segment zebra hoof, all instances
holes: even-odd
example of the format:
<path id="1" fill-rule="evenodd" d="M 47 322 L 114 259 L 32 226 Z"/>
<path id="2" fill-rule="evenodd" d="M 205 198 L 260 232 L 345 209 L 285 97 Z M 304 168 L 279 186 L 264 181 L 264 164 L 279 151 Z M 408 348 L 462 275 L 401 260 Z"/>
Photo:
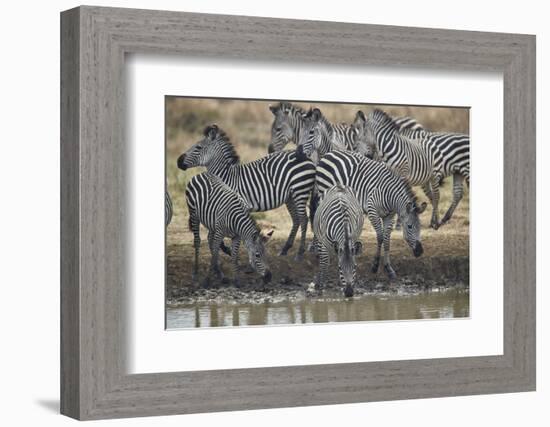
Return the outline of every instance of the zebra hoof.
<path id="1" fill-rule="evenodd" d="M 235 288 L 240 288 L 241 286 L 241 284 L 240 279 L 235 278 L 233 281 L 233 284 Z"/>
<path id="2" fill-rule="evenodd" d="M 293 259 L 296 262 L 301 262 L 303 260 L 304 256 L 304 254 L 299 252 L 299 253 L 296 254 Z"/>
<path id="3" fill-rule="evenodd" d="M 397 276 L 394 270 L 388 265 L 387 265 L 383 267 L 390 281 L 396 280 Z"/>
<path id="4" fill-rule="evenodd" d="M 206 277 L 201 283 L 201 287 L 205 288 L 206 289 L 210 288 L 211 284 L 211 282 L 210 277 Z"/>
<path id="5" fill-rule="evenodd" d="M 375 274 L 378 272 L 379 267 L 379 263 L 376 263 L 372 265 L 371 270 L 372 273 Z"/>
<path id="6" fill-rule="evenodd" d="M 279 254 L 279 256 L 287 256 L 289 248 L 285 247 L 284 247 Z"/>
<path id="7" fill-rule="evenodd" d="M 225 285 L 227 285 L 231 282 L 230 281 L 228 278 L 224 277 L 221 279 L 221 283 Z"/>
<path id="8" fill-rule="evenodd" d="M 432 222 L 430 225 L 431 228 L 435 230 L 437 230 L 440 226 L 441 225 L 435 222 Z"/>

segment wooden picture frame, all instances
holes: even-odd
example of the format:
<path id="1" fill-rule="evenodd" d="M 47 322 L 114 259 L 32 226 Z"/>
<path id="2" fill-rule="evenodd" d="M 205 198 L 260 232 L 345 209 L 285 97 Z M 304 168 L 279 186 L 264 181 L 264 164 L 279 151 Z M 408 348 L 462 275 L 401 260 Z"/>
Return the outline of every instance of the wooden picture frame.
<path id="1" fill-rule="evenodd" d="M 61 13 L 61 413 L 80 420 L 314 405 L 535 390 L 535 36 L 475 32 L 173 12 L 91 7 L 84 6 Z M 124 119 L 124 58 L 127 53 L 173 54 L 206 57 L 292 61 L 323 64 L 405 66 L 458 70 L 490 70 L 504 73 L 504 260 L 503 355 L 436 359 L 127 375 L 126 370 L 125 286 L 127 277 L 125 208 L 126 158 Z"/>

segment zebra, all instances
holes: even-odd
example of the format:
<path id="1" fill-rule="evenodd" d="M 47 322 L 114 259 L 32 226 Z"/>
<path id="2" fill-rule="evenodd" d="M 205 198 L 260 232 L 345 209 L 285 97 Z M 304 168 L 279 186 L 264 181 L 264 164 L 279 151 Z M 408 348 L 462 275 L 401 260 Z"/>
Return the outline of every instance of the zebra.
<path id="1" fill-rule="evenodd" d="M 268 147 L 268 153 L 282 151 L 290 141 L 298 144 L 303 127 L 305 117 L 309 112 L 294 104 L 287 102 L 280 102 L 279 104 L 268 106 L 274 117 L 271 129 L 271 141 Z M 358 131 L 353 124 L 349 125 L 344 123 L 338 124 L 333 124 L 327 121 L 332 130 L 332 135 L 333 141 L 337 148 L 344 147 L 351 151 L 355 151 L 356 142 Z M 424 130 L 423 126 L 414 119 L 410 117 L 400 117 L 395 119 L 396 124 L 403 130 Z"/>
<path id="2" fill-rule="evenodd" d="M 456 133 L 432 132 L 424 130 L 410 130 L 400 131 L 391 117 L 381 110 L 375 110 L 367 117 L 360 111 L 356 114 L 355 124 L 361 132 L 358 141 L 359 151 L 368 156 L 374 156 L 381 159 L 408 179 L 412 185 L 421 185 L 426 195 L 430 199 L 433 208 L 430 226 L 436 229 L 450 220 L 463 195 L 463 180 L 469 185 L 469 136 Z M 440 223 L 439 219 L 439 187 L 443 179 L 449 175 L 453 175 L 453 201 Z M 429 168 L 433 168 L 431 177 L 427 177 Z"/>
<path id="3" fill-rule="evenodd" d="M 325 283 L 328 271 L 329 259 L 329 252 L 336 254 L 338 259 L 338 269 L 340 282 L 344 287 L 344 297 L 351 297 L 354 293 L 353 289 L 356 281 L 356 267 L 355 256 L 361 252 L 362 245 L 359 239 L 362 231 L 364 220 L 362 209 L 351 188 L 338 184 L 326 191 L 318 207 L 314 220 L 313 229 L 318 241 L 319 270 L 316 288 L 321 289 Z"/>
<path id="4" fill-rule="evenodd" d="M 367 158 L 361 154 L 338 150 L 326 154 L 317 165 L 316 184 L 321 197 L 331 187 L 337 184 L 341 184 L 350 187 L 354 192 L 362 208 L 363 212 L 369 219 L 376 233 L 377 239 L 377 250 L 371 270 L 375 274 L 378 270 L 380 261 L 382 244 L 384 248 L 384 269 L 390 280 L 396 279 L 396 274 L 390 262 L 390 238 L 393 227 L 394 216 L 397 214 L 403 225 L 403 238 L 411 249 L 415 257 L 422 256 L 423 248 L 421 241 L 419 216 L 426 208 L 426 202 L 419 206 L 410 185 L 405 179 L 394 172 L 384 164 Z"/>
<path id="5" fill-rule="evenodd" d="M 210 270 L 202 286 L 206 287 L 210 285 L 211 276 L 215 275 L 218 279 L 223 280 L 223 274 L 219 265 L 219 250 L 224 237 L 231 238 L 231 252 L 233 271 L 233 279 L 235 286 L 239 287 L 238 266 L 239 249 L 242 240 L 247 251 L 250 265 L 256 272 L 263 276 L 263 280 L 266 284 L 271 281 L 272 275 L 266 260 L 265 245 L 273 233 L 273 230 L 265 234 L 261 232 L 250 214 L 251 207 L 243 198 L 232 190 L 213 174 L 206 172 L 192 177 L 187 185 L 185 194 L 189 213 L 189 227 L 194 236 L 195 259 L 193 269 L 193 281 L 198 280 L 198 274 L 200 243 L 200 226 L 201 222 L 208 230 L 208 241 L 211 254 Z"/>
<path id="6" fill-rule="evenodd" d="M 215 124 L 205 127 L 202 139 L 178 157 L 177 166 L 182 170 L 203 165 L 211 173 L 217 176 L 234 191 L 240 194 L 247 202 L 254 212 L 272 210 L 285 203 L 292 218 L 292 228 L 286 242 L 279 255 L 285 255 L 292 246 L 299 228 L 301 227 L 301 242 L 295 259 L 300 260 L 305 252 L 305 243 L 307 228 L 306 204 L 315 181 L 315 165 L 309 160 L 298 160 L 294 152 L 286 151 L 275 153 L 246 164 L 242 164 L 227 134 Z"/>
<path id="7" fill-rule="evenodd" d="M 294 141 L 298 147 L 300 142 L 312 129 L 315 126 L 323 136 L 323 142 L 317 151 L 324 153 L 329 151 L 334 148 L 341 149 L 354 150 L 355 141 L 358 133 L 354 127 L 345 123 L 335 124 L 326 119 L 318 108 L 311 108 L 307 111 L 288 103 L 282 103 L 277 106 L 270 106 L 271 111 L 275 116 L 271 132 L 272 136 L 268 152 L 281 151 L 289 142 Z"/>
<path id="8" fill-rule="evenodd" d="M 165 226 L 168 226 L 171 222 L 173 214 L 173 206 L 172 201 L 170 195 L 168 191 L 165 191 Z"/>
<path id="9" fill-rule="evenodd" d="M 312 108 L 303 116 L 302 127 L 297 143 L 296 154 L 298 159 L 303 160 L 309 157 L 316 164 L 325 154 L 335 149 L 343 150 L 354 151 L 355 147 L 355 141 L 358 133 L 354 126 L 347 126 L 345 133 L 336 131 L 337 127 L 329 122 L 318 108 Z"/>

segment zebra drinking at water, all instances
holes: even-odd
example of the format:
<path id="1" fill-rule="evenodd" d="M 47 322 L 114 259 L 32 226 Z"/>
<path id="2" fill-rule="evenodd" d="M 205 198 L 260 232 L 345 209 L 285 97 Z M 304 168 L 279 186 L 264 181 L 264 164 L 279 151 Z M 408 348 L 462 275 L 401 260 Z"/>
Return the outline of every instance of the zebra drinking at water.
<path id="1" fill-rule="evenodd" d="M 232 238 L 231 251 L 233 270 L 233 278 L 235 286 L 239 286 L 238 269 L 238 260 L 240 244 L 242 240 L 248 253 L 249 263 L 254 270 L 263 276 L 264 283 L 268 283 L 272 276 L 265 255 L 264 245 L 272 235 L 273 231 L 263 235 L 250 215 L 250 207 L 245 200 L 226 185 L 215 175 L 205 172 L 191 178 L 186 188 L 186 197 L 189 213 L 189 226 L 194 236 L 195 259 L 193 269 L 193 281 L 198 279 L 199 252 L 200 248 L 200 226 L 201 222 L 208 230 L 208 241 L 211 254 L 211 263 L 209 272 L 203 284 L 206 288 L 210 285 L 211 276 L 215 275 L 218 279 L 223 279 L 223 274 L 219 265 L 219 250 L 224 237 Z"/>
<path id="2" fill-rule="evenodd" d="M 318 241 L 319 270 L 317 282 L 317 287 L 322 288 L 326 281 L 329 263 L 329 252 L 335 253 L 338 259 L 338 269 L 340 282 L 344 287 L 344 296 L 349 297 L 353 296 L 356 279 L 356 267 L 355 256 L 359 254 L 361 247 L 359 239 L 363 226 L 364 219 L 362 209 L 351 188 L 338 184 L 325 192 L 316 212 L 313 225 L 314 232 Z"/>
<path id="3" fill-rule="evenodd" d="M 436 229 L 450 220 L 463 195 L 463 179 L 469 184 L 469 136 L 455 133 L 431 132 L 420 130 L 401 131 L 389 115 L 380 110 L 374 110 L 366 118 L 362 112 L 357 113 L 355 124 L 359 130 L 358 145 L 358 151 L 370 157 L 375 157 L 385 162 L 392 168 L 405 177 L 413 185 L 420 185 L 431 202 L 433 209 L 431 222 L 430 226 Z M 442 179 L 453 174 L 453 201 L 440 223 L 438 205 L 439 201 L 439 186 Z"/>
<path id="4" fill-rule="evenodd" d="M 179 157 L 177 163 L 180 169 L 185 170 L 192 167 L 203 166 L 211 173 L 217 176 L 234 191 L 241 195 L 251 207 L 253 211 L 267 211 L 286 204 L 292 219 L 292 229 L 286 242 L 281 251 L 281 255 L 285 255 L 292 246 L 299 227 L 301 227 L 301 241 L 296 257 L 300 260 L 305 250 L 305 244 L 307 224 L 306 204 L 315 180 L 315 166 L 310 160 L 298 160 L 293 152 L 286 151 L 275 153 L 249 163 L 241 164 L 239 157 L 225 132 L 214 124 L 205 128 L 203 138 Z"/>
<path id="5" fill-rule="evenodd" d="M 384 163 L 371 160 L 360 154 L 343 151 L 332 151 L 324 156 L 317 165 L 316 185 L 321 196 L 330 188 L 336 184 L 340 184 L 350 187 L 354 192 L 361 205 L 363 211 L 368 217 L 377 234 L 377 252 L 372 267 L 372 272 L 376 273 L 379 267 L 382 243 L 384 247 L 384 269 L 390 279 L 394 279 L 396 274 L 390 262 L 390 240 L 395 214 L 399 217 L 403 226 L 403 238 L 412 250 L 415 257 L 421 256 L 423 252 L 420 234 L 420 222 L 418 216 L 426 209 L 426 202 L 419 206 L 408 182 L 388 168 Z"/>

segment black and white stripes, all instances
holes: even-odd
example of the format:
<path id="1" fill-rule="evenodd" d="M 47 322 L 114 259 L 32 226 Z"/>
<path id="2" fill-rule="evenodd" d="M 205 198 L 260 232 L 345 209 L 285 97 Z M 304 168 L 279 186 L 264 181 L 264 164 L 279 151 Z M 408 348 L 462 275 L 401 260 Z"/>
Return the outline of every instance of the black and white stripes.
<path id="1" fill-rule="evenodd" d="M 275 153 L 249 163 L 241 164 L 239 157 L 225 132 L 213 124 L 207 127 L 204 132 L 203 138 L 178 158 L 178 167 L 183 170 L 191 167 L 202 166 L 206 167 L 209 172 L 217 176 L 234 191 L 241 195 L 247 202 L 253 211 L 264 211 L 274 209 L 285 203 L 292 218 L 292 229 L 286 242 L 280 254 L 285 255 L 292 246 L 299 227 L 301 230 L 301 239 L 297 257 L 301 257 L 305 251 L 305 244 L 307 225 L 306 204 L 315 181 L 315 165 L 309 160 L 298 160 L 293 152 L 286 151 Z"/>
<path id="2" fill-rule="evenodd" d="M 372 267 L 372 272 L 377 272 L 380 260 L 382 243 L 384 247 L 384 269 L 390 278 L 395 278 L 396 274 L 390 262 L 390 239 L 395 214 L 399 217 L 403 225 L 403 237 L 417 258 L 423 253 L 420 235 L 420 223 L 418 215 L 426 209 L 426 203 L 418 206 L 415 196 L 406 180 L 391 171 L 385 164 L 371 160 L 357 153 L 341 151 L 332 151 L 324 156 L 320 161 L 317 167 L 316 183 L 321 199 L 324 192 L 336 185 L 340 184 L 351 188 L 359 201 L 364 212 L 368 217 L 377 234 L 377 251 Z"/>
<path id="3" fill-rule="evenodd" d="M 352 189 L 338 184 L 326 190 L 316 212 L 313 227 L 318 243 L 319 268 L 318 279 L 316 284 L 318 288 L 323 288 L 327 279 L 330 253 L 336 255 L 338 262 L 338 269 L 340 282 L 344 288 L 344 293 L 347 298 L 353 296 L 353 290 L 356 280 L 356 266 L 355 257 L 360 251 L 361 246 L 360 237 L 364 223 L 362 209 Z"/>
<path id="4" fill-rule="evenodd" d="M 469 185 L 469 136 L 453 133 L 437 133 L 413 128 L 401 129 L 390 116 L 380 110 L 375 110 L 366 117 L 360 110 L 356 115 L 355 126 L 359 129 L 358 150 L 369 157 L 376 158 L 384 162 L 395 171 L 407 179 L 412 186 L 421 186 L 432 204 L 433 210 L 430 226 L 436 229 L 441 225 L 449 221 L 463 194 L 462 182 L 465 178 Z M 443 178 L 452 174 L 454 179 L 453 192 L 453 200 L 449 209 L 440 223 L 439 218 L 439 184 Z"/>
<path id="5" fill-rule="evenodd" d="M 214 175 L 207 172 L 192 177 L 186 188 L 186 197 L 189 214 L 189 226 L 194 236 L 195 259 L 193 269 L 193 276 L 196 281 L 198 277 L 199 253 L 201 240 L 199 227 L 202 223 L 208 230 L 208 242 L 211 253 L 211 260 L 210 271 L 205 280 L 204 285 L 209 286 L 211 275 L 215 275 L 218 279 L 222 279 L 223 275 L 218 262 L 219 250 L 224 237 L 232 238 L 231 251 L 233 266 L 233 277 L 235 285 L 239 285 L 238 276 L 238 259 L 240 243 L 243 242 L 249 257 L 249 262 L 253 269 L 263 276 L 265 283 L 269 282 L 272 276 L 265 255 L 264 243 L 271 237 L 272 232 L 262 236 L 256 224 L 250 215 L 250 207 L 246 201 Z"/>

